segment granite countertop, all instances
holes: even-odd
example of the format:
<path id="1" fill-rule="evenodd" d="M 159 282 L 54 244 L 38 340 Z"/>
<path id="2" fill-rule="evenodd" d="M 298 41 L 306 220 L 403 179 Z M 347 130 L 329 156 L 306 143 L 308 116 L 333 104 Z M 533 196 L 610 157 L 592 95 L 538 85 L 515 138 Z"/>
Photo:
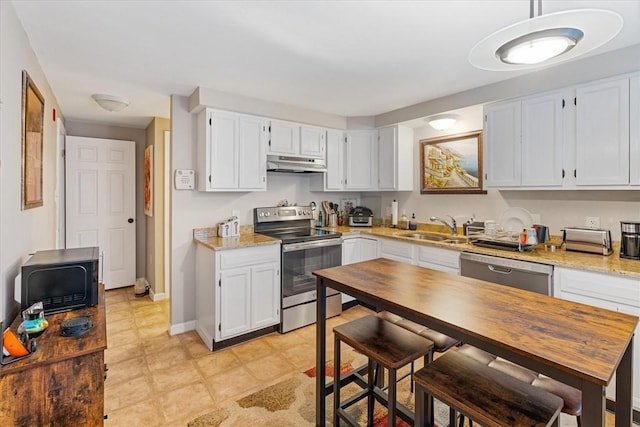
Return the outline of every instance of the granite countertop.
<path id="1" fill-rule="evenodd" d="M 263 245 L 279 244 L 281 241 L 261 234 L 253 233 L 253 227 L 249 227 L 241 226 L 241 232 L 239 236 L 222 238 L 217 236 L 217 229 L 213 227 L 209 228 L 194 229 L 193 236 L 195 242 L 216 251 L 223 250 L 245 248 Z"/>
<path id="2" fill-rule="evenodd" d="M 557 266 L 582 269 L 588 271 L 620 275 L 640 279 L 640 261 L 620 258 L 619 242 L 613 242 L 613 248 L 614 252 L 609 256 L 561 250 L 562 237 L 558 236 L 551 236 L 551 240 L 546 244 L 556 244 L 556 252 L 545 251 L 545 245 L 539 244 L 532 251 L 522 252 L 501 250 L 481 247 L 468 243 L 460 243 L 456 244 L 436 241 L 428 241 L 407 237 L 399 236 L 413 231 L 384 227 L 355 227 L 341 226 L 328 229 L 340 232 L 345 236 L 357 234 L 392 238 L 415 244 L 442 248 L 451 250 L 496 256 Z M 417 231 L 423 231 L 447 234 L 445 227 L 420 224 Z M 461 232 L 458 237 L 462 237 Z"/>
<path id="3" fill-rule="evenodd" d="M 337 227 L 322 227 L 326 230 L 332 230 L 342 233 L 345 238 L 351 235 L 369 235 L 396 239 L 409 243 L 458 251 L 497 256 L 504 258 L 514 259 L 562 267 L 575 268 L 587 271 L 626 276 L 636 279 L 640 279 L 640 261 L 636 260 L 623 259 L 619 257 L 619 242 L 613 242 L 614 253 L 608 256 L 561 250 L 561 236 L 551 236 L 551 241 L 547 244 L 555 244 L 557 249 L 553 252 L 545 250 L 545 245 L 537 245 L 532 251 L 522 252 L 515 252 L 481 247 L 466 243 L 460 243 L 456 244 L 443 242 L 422 240 L 400 235 L 412 232 L 409 230 L 400 230 L 396 228 L 380 227 L 359 227 L 339 226 Z M 224 238 L 217 237 L 217 233 L 215 228 L 194 229 L 194 241 L 213 250 L 225 250 L 280 243 L 280 240 L 254 233 L 252 226 L 242 226 L 240 236 Z M 448 234 L 445 226 L 418 223 L 418 231 L 423 231 Z"/>

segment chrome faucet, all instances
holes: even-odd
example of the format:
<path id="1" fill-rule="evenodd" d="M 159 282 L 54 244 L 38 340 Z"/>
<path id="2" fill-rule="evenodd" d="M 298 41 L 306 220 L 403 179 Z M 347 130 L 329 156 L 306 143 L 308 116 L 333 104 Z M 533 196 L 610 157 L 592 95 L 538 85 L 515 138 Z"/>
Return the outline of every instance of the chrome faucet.
<path id="1" fill-rule="evenodd" d="M 457 235 L 457 224 L 455 220 L 452 216 L 448 215 L 451 218 L 452 224 L 450 224 L 445 220 L 434 216 L 430 217 L 430 221 L 437 221 L 443 224 L 449 228 L 454 236 Z"/>

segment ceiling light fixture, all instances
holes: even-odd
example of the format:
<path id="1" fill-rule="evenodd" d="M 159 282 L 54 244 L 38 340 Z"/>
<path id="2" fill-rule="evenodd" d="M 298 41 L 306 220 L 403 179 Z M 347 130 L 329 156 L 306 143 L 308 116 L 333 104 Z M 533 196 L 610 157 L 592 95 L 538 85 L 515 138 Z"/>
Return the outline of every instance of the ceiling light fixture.
<path id="1" fill-rule="evenodd" d="M 616 13 L 608 10 L 590 9 L 579 9 L 542 15 L 541 0 L 538 0 L 538 16 L 534 17 L 534 0 L 530 0 L 530 19 L 513 24 L 490 35 L 476 44 L 469 54 L 470 63 L 479 68 L 489 70 L 516 70 L 551 64 L 577 57 L 606 43 L 619 33 L 623 24 L 622 18 Z"/>
<path id="2" fill-rule="evenodd" d="M 122 110 L 130 105 L 130 101 L 124 98 L 110 95 L 102 94 L 93 94 L 92 97 L 99 106 L 108 111 L 120 111 Z"/>
<path id="3" fill-rule="evenodd" d="M 457 120 L 456 116 L 451 114 L 444 114 L 430 117 L 425 119 L 431 127 L 435 129 L 440 131 L 449 129 L 454 126 Z"/>

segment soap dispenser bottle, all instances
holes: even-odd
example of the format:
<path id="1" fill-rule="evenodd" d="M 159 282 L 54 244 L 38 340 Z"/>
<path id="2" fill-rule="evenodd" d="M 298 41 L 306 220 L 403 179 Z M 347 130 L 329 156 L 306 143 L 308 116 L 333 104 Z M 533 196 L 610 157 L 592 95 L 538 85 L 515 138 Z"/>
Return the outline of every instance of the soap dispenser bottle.
<path id="1" fill-rule="evenodd" d="M 409 229 L 412 230 L 416 230 L 417 228 L 417 224 L 415 216 L 415 213 L 412 213 L 412 216 L 410 221 L 409 222 Z"/>

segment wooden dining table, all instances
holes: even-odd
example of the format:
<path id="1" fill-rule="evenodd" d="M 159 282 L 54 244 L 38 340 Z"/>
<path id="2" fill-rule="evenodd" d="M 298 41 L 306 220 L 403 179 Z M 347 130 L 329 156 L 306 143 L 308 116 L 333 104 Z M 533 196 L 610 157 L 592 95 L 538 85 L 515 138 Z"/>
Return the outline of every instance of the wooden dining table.
<path id="1" fill-rule="evenodd" d="M 332 390 L 332 383 L 326 383 L 326 288 L 330 287 L 353 297 L 380 310 L 386 310 L 548 376 L 582 391 L 582 427 L 605 426 L 606 387 L 616 373 L 615 427 L 629 427 L 632 423 L 632 368 L 634 331 L 638 323 L 638 317 L 479 280 L 433 270 L 387 259 L 379 258 L 373 260 L 315 271 L 317 282 L 316 367 L 316 426 L 325 426 L 326 397 Z"/>

